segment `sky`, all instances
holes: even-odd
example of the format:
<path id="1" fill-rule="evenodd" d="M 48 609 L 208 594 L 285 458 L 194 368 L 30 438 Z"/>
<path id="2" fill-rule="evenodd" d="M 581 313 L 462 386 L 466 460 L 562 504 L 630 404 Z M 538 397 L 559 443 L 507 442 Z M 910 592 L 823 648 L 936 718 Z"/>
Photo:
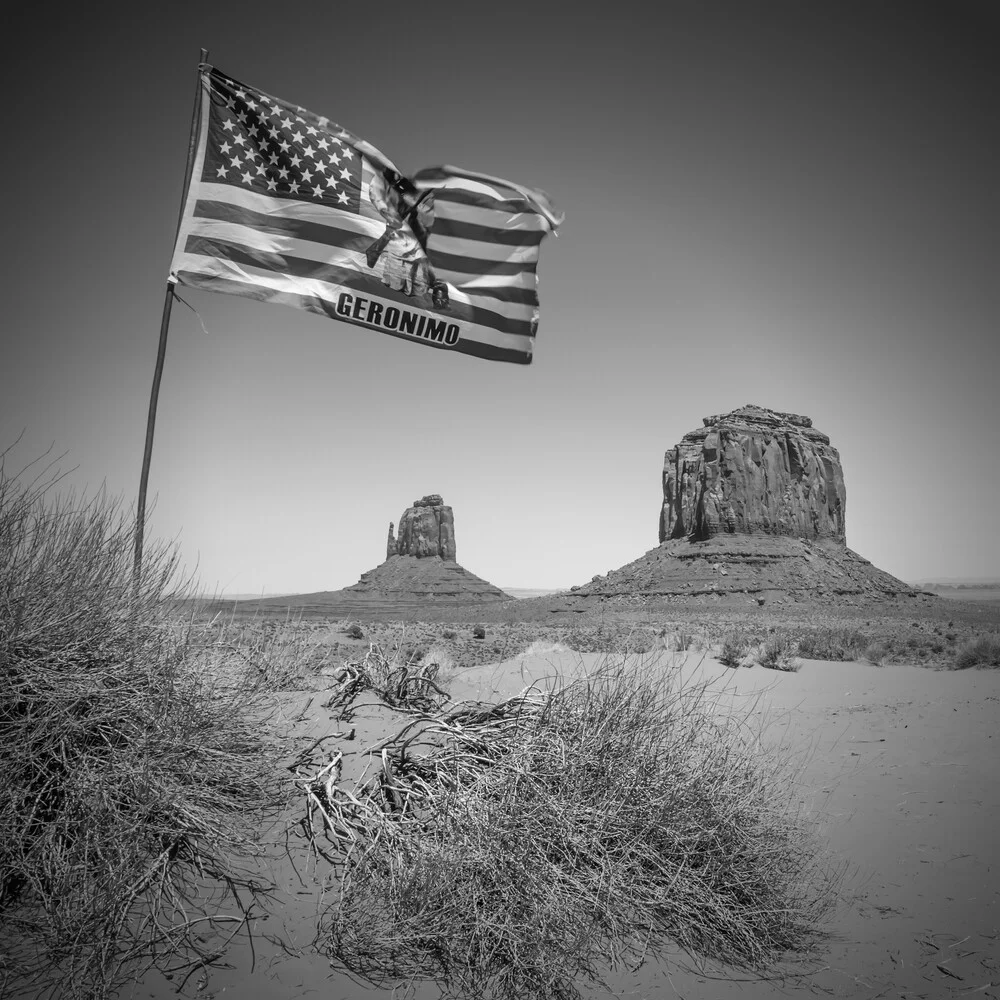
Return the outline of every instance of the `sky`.
<path id="1" fill-rule="evenodd" d="M 532 365 L 500 364 L 429 348 L 287 308 L 189 288 L 173 309 L 156 422 L 147 535 L 172 541 L 207 593 L 283 593 L 341 589 L 383 560 L 387 526 L 421 495 L 439 492 L 454 510 L 459 563 L 500 587 L 566 588 L 629 562 L 656 545 L 664 452 L 708 416 L 751 403 L 810 416 L 840 452 L 847 487 L 847 545 L 902 580 L 1000 577 L 1000 345 L 1000 62 L 995 57 L 1000 8 L 991 3 L 716 2 L 592 5 L 490 3 L 284 5 L 218 2 L 170 5 L 169 17 L 113 2 L 58 13 L 34 4 L 9 18 L 2 69 L 7 110 L 0 435 L 10 469 L 52 448 L 71 488 L 136 500 L 165 285 L 180 202 L 200 47 L 225 74 L 335 120 L 383 150 L 405 173 L 446 162 L 546 190 L 566 218 L 557 236 L 543 242 L 539 269 L 540 321 Z"/>

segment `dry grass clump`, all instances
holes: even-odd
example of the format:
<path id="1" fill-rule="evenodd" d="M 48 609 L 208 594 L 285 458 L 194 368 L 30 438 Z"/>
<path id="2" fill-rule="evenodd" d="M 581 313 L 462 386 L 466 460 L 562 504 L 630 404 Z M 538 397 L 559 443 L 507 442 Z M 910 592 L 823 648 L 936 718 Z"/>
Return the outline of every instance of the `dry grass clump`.
<path id="1" fill-rule="evenodd" d="M 726 666 L 737 667 L 749 652 L 752 644 L 751 637 L 741 630 L 733 630 L 728 632 L 723 636 L 718 656 L 719 662 Z"/>
<path id="2" fill-rule="evenodd" d="M 523 655 L 528 656 L 543 656 L 555 653 L 558 654 L 569 652 L 570 648 L 561 641 L 556 640 L 536 639 L 532 640 L 528 646 L 523 650 Z"/>
<path id="3" fill-rule="evenodd" d="M 279 691 L 312 690 L 315 686 L 315 675 L 331 660 L 329 644 L 299 629 L 294 618 L 284 622 L 270 621 L 256 617 L 244 618 L 235 616 L 225 619 L 220 617 L 200 625 L 189 624 L 186 645 L 186 655 L 189 662 L 200 661 L 204 669 L 218 681 L 225 682 L 226 678 L 256 694 Z"/>
<path id="4" fill-rule="evenodd" d="M 703 689 L 678 689 L 668 675 L 639 666 L 604 671 L 546 694 L 534 688 L 499 704 L 463 703 L 437 713 L 417 713 L 395 734 L 367 750 L 371 765 L 357 782 L 341 782 L 341 754 L 304 783 L 317 848 L 340 867 L 340 894 L 328 910 L 323 934 L 331 960 L 374 983 L 434 979 L 452 996 L 578 997 L 580 983 L 597 983 L 613 966 L 636 962 L 671 939 L 695 957 L 716 959 L 744 969 L 761 970 L 786 953 L 808 951 L 832 897 L 833 882 L 819 861 L 813 841 L 789 812 L 789 786 L 778 764 L 761 756 L 738 722 L 712 711 Z"/>
<path id="5" fill-rule="evenodd" d="M 1000 667 L 1000 636 L 993 634 L 987 634 L 979 637 L 963 645 L 956 655 L 953 669 L 961 670 L 976 667 Z"/>
<path id="6" fill-rule="evenodd" d="M 862 633 L 853 629 L 822 629 L 798 637 L 798 655 L 802 658 L 833 661 L 854 661 L 860 659 L 871 644 L 871 640 Z"/>
<path id="7" fill-rule="evenodd" d="M 562 637 L 562 641 L 572 650 L 583 653 L 593 652 L 602 653 L 623 648 L 623 638 L 632 631 L 632 627 L 627 624 L 606 621 L 602 619 L 595 624 L 583 625 L 568 629 Z"/>
<path id="8" fill-rule="evenodd" d="M 795 659 L 796 643 L 787 633 L 777 632 L 770 636 L 762 643 L 758 656 L 758 663 L 767 668 L 787 672 L 796 672 L 801 668 L 801 663 Z"/>
<path id="9" fill-rule="evenodd" d="M 165 595 L 176 575 L 173 551 L 154 544 L 147 549 L 143 579 L 132 581 L 133 520 L 103 495 L 88 501 L 52 498 L 53 476 L 8 475 L 0 465 L 0 996 L 105 997 L 142 961 L 202 963 L 217 937 L 245 919 L 203 908 L 203 893 L 213 885 L 257 891 L 260 887 L 248 871 L 255 832 L 278 798 L 278 754 L 260 720 L 247 718 L 253 706 L 245 688 L 232 684 L 217 691 L 203 661 L 204 646 L 168 615 Z"/>
<path id="10" fill-rule="evenodd" d="M 649 653 L 658 647 L 657 634 L 651 629 L 636 627 L 630 631 L 620 644 L 621 652 L 643 654 Z"/>
<path id="11" fill-rule="evenodd" d="M 665 647 L 676 652 L 682 652 L 694 648 L 696 644 L 696 637 L 693 633 L 681 630 L 673 633 Z"/>
<path id="12" fill-rule="evenodd" d="M 456 668 L 455 658 L 448 647 L 442 643 L 433 643 L 420 660 L 420 665 L 426 675 L 430 676 L 430 671 L 435 671 L 431 678 L 439 682 L 444 678 L 452 675 Z"/>
<path id="13" fill-rule="evenodd" d="M 891 644 L 884 640 L 876 640 L 865 647 L 862 654 L 864 659 L 875 666 L 880 666 L 884 664 L 892 651 Z"/>

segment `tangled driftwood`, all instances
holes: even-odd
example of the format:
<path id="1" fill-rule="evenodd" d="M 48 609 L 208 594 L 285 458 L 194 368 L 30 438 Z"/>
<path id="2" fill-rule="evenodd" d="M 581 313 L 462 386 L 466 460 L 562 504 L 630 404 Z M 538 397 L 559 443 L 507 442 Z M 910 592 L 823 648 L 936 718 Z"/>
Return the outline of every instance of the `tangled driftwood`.
<path id="1" fill-rule="evenodd" d="M 436 683 L 439 668 L 436 663 L 424 664 L 411 661 L 399 663 L 374 643 L 370 643 L 368 652 L 360 662 L 349 662 L 342 664 L 333 675 L 338 687 L 326 704 L 326 708 L 339 709 L 339 718 L 348 719 L 356 707 L 353 703 L 357 696 L 367 691 L 373 692 L 383 704 L 395 709 L 432 711 L 450 700 L 450 696 Z"/>
<path id="2" fill-rule="evenodd" d="M 359 752 L 369 760 L 361 776 L 355 783 L 342 782 L 343 751 L 339 751 L 312 776 L 300 780 L 306 796 L 307 814 L 304 826 L 315 847 L 320 837 L 342 850 L 368 846 L 383 837 L 419 829 L 431 819 L 442 796 L 468 788 L 502 760 L 527 723 L 539 717 L 547 697 L 536 689 L 529 689 L 518 696 L 497 704 L 481 702 L 462 702 L 433 714 L 419 711 L 390 736 Z M 345 690 L 351 689 L 358 681 L 353 677 L 345 682 Z M 419 677 L 410 677 L 411 681 L 425 681 Z"/>

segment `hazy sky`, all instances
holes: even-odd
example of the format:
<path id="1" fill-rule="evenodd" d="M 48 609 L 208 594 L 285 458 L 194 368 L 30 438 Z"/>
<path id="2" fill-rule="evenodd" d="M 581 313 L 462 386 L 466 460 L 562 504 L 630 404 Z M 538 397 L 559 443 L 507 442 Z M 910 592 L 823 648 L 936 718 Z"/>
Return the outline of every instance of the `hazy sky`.
<path id="1" fill-rule="evenodd" d="M 663 453 L 708 415 L 751 403 L 809 415 L 842 453 L 849 546 L 900 578 L 1000 576 L 1000 274 L 1000 60 L 996 59 L 1000 6 L 985 3 L 747 2 L 582 5 L 533 3 L 267 4 L 84 5 L 68 13 L 34 5 L 8 22 L 3 64 L 7 116 L 3 350 L 0 356 L 0 444 L 26 433 L 11 464 L 55 447 L 76 486 L 107 489 L 135 503 L 165 284 L 177 220 L 200 46 L 224 73 L 337 121 L 376 145 L 407 172 L 447 162 L 546 190 L 567 216 L 558 238 L 544 241 L 540 267 L 541 317 L 533 365 L 520 367 L 453 355 L 290 309 L 185 288 L 180 291 L 202 317 L 175 305 L 158 412 L 150 489 L 157 498 L 148 533 L 175 539 L 205 588 L 231 592 L 307 591 L 345 587 L 383 559 L 386 529 L 417 496 L 437 491 L 454 508 L 459 562 L 499 586 L 567 587 L 630 561 L 656 545 Z"/>

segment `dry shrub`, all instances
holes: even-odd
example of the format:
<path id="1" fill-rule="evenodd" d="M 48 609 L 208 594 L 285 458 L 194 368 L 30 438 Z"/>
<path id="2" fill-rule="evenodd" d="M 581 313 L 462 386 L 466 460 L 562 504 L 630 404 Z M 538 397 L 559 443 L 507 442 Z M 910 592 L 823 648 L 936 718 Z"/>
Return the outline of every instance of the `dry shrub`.
<path id="1" fill-rule="evenodd" d="M 523 651 L 523 656 L 540 656 L 552 654 L 559 654 L 568 652 L 571 648 L 562 642 L 543 639 L 533 639 L 530 643 Z"/>
<path id="2" fill-rule="evenodd" d="M 979 637 L 963 645 L 956 655 L 953 668 L 959 670 L 974 667 L 1000 667 L 1000 636 L 993 634 L 987 634 Z"/>
<path id="3" fill-rule="evenodd" d="M 788 952 L 809 952 L 833 896 L 834 881 L 821 862 L 813 840 L 790 812 L 790 780 L 776 760 L 764 757 L 738 721 L 712 711 L 702 688 L 679 689 L 666 671 L 637 666 L 606 670 L 546 695 L 532 688 L 500 704 L 462 703 L 440 713 L 415 715 L 401 730 L 368 750 L 374 769 L 351 787 L 339 784 L 339 756 L 304 784 L 317 848 L 338 864 L 342 888 L 321 929 L 332 961 L 378 985 L 433 978 L 452 996 L 576 997 L 583 982 L 600 984 L 608 968 L 635 961 L 671 940 L 696 957 L 717 959 L 743 969 L 761 970 Z"/>
<path id="4" fill-rule="evenodd" d="M 33 479 L 29 469 L 9 476 L 0 460 L 0 808 L 0 995 L 105 998 L 143 962 L 202 963 L 220 934 L 243 922 L 243 914 L 218 912 L 214 889 L 260 891 L 251 868 L 260 824 L 279 803 L 278 751 L 235 670 L 222 688 L 214 683 L 204 641 L 192 639 L 195 629 L 171 616 L 167 595 L 177 576 L 174 550 L 153 543 L 147 548 L 142 579 L 132 579 L 134 520 L 103 494 L 89 500 L 53 497 L 54 477 L 45 470 Z"/>
<path id="5" fill-rule="evenodd" d="M 797 644 L 799 656 L 804 658 L 833 661 L 853 661 L 861 658 L 872 641 L 861 632 L 851 629 L 823 629 L 800 636 Z"/>
<path id="6" fill-rule="evenodd" d="M 314 689 L 316 675 L 332 659 L 328 642 L 318 641 L 300 628 L 300 621 L 290 618 L 282 623 L 253 617 L 245 618 L 234 616 L 228 620 L 216 618 L 212 622 L 189 628 L 187 657 L 191 659 L 197 656 L 217 680 L 230 673 L 241 686 L 248 686 L 255 693 Z"/>
<path id="7" fill-rule="evenodd" d="M 775 633 L 767 638 L 760 647 L 758 662 L 766 668 L 787 672 L 796 672 L 801 668 L 801 663 L 794 659 L 795 643 L 787 633 Z"/>
<path id="8" fill-rule="evenodd" d="M 686 631 L 679 631 L 674 633 L 668 648 L 678 652 L 682 652 L 694 648 L 696 640 L 694 634 Z"/>
<path id="9" fill-rule="evenodd" d="M 618 651 L 629 653 L 644 654 L 649 653 L 657 647 L 657 638 L 655 633 L 650 629 L 635 627 L 622 640 Z"/>
<path id="10" fill-rule="evenodd" d="M 881 667 L 891 652 L 891 647 L 886 641 L 878 640 L 866 646 L 863 652 L 863 658 L 873 665 Z"/>
<path id="11" fill-rule="evenodd" d="M 451 674 L 455 669 L 456 665 L 454 657 L 448 647 L 439 643 L 433 643 L 421 659 L 420 666 L 427 674 L 432 668 L 435 672 L 434 679 L 439 680 L 443 677 Z"/>
<path id="12" fill-rule="evenodd" d="M 563 637 L 565 644 L 573 651 L 584 653 L 588 652 L 605 653 L 622 650 L 623 646 L 623 641 L 630 631 L 628 626 L 610 624 L 602 620 L 594 624 L 580 626 L 567 630 Z"/>
<path id="13" fill-rule="evenodd" d="M 723 637 L 718 658 L 721 664 L 732 667 L 737 667 L 748 653 L 752 645 L 751 638 L 741 630 L 734 630 L 726 633 Z"/>

